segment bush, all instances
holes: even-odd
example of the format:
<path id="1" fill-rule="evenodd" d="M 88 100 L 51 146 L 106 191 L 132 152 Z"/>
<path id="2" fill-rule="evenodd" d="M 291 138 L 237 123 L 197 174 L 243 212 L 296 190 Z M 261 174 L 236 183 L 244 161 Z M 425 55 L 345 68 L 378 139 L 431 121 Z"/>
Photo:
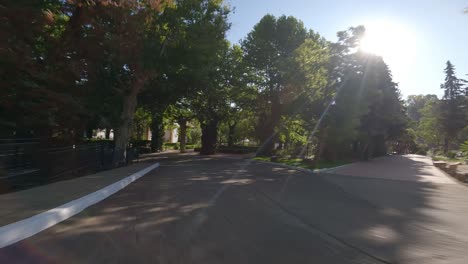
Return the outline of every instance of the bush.
<path id="1" fill-rule="evenodd" d="M 468 156 L 468 141 L 465 141 L 460 147 L 460 149 L 463 153 L 464 156 Z"/>
<path id="2" fill-rule="evenodd" d="M 423 148 L 418 148 L 418 149 L 415 154 L 422 155 L 426 155 L 427 154 L 427 150 Z"/>
<path id="3" fill-rule="evenodd" d="M 147 154 L 151 153 L 151 148 L 149 147 L 139 147 L 138 149 L 138 153 L 141 154 Z"/>
<path id="4" fill-rule="evenodd" d="M 134 140 L 130 142 L 133 147 L 142 148 L 149 148 L 151 144 L 151 141 L 149 140 Z"/>
<path id="5" fill-rule="evenodd" d="M 457 154 L 457 151 L 450 151 L 447 153 L 447 157 L 451 159 L 452 159 L 456 158 Z"/>
<path id="6" fill-rule="evenodd" d="M 164 149 L 167 150 L 167 149 L 178 150 L 180 149 L 180 143 L 176 142 L 178 143 L 164 143 Z"/>

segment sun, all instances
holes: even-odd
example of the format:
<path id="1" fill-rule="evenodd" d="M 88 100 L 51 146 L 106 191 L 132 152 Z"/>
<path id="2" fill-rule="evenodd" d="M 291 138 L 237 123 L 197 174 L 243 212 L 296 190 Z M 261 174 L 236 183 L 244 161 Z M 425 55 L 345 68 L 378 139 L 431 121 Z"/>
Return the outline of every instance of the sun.
<path id="1" fill-rule="evenodd" d="M 389 61 L 396 61 L 400 62 L 409 59 L 413 56 L 415 49 L 415 37 L 411 30 L 407 26 L 390 21 L 374 21 L 369 23 L 365 23 L 366 33 L 360 43 L 360 49 L 365 52 L 371 53 L 380 56 Z"/>

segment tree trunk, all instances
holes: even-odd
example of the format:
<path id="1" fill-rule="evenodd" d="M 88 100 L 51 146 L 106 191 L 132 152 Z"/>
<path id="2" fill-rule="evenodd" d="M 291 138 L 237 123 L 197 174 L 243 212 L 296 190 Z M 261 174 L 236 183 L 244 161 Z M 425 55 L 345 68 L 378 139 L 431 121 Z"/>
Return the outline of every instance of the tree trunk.
<path id="1" fill-rule="evenodd" d="M 202 136 L 201 141 L 202 141 L 202 145 L 200 153 L 202 155 L 210 155 L 215 154 L 216 150 L 218 121 L 219 120 L 211 120 L 206 123 L 207 124 L 201 125 L 202 132 Z"/>
<path id="2" fill-rule="evenodd" d="M 374 147 L 372 155 L 372 157 L 383 156 L 387 154 L 387 148 L 384 135 L 377 135 L 373 137 L 373 143 Z"/>
<path id="3" fill-rule="evenodd" d="M 271 112 L 271 116 L 267 122 L 264 126 L 264 128 L 261 139 L 262 143 L 257 152 L 257 156 L 271 156 L 274 152 L 274 146 L 277 141 L 277 134 L 275 130 L 279 123 L 281 119 L 281 104 L 277 95 L 272 100 Z M 264 124 L 258 124 L 261 126 Z"/>
<path id="4" fill-rule="evenodd" d="M 319 164 L 319 162 L 324 158 L 322 157 L 326 147 L 326 142 L 324 141 L 319 141 L 316 149 L 314 155 L 313 163 L 314 165 Z"/>
<path id="5" fill-rule="evenodd" d="M 180 147 L 180 151 L 181 153 L 185 153 L 186 151 L 186 144 L 187 126 L 187 120 L 184 118 L 182 118 L 178 120 L 180 132 L 179 135 Z"/>
<path id="6" fill-rule="evenodd" d="M 86 136 L 88 139 L 92 139 L 93 135 L 93 128 L 91 127 L 87 127 L 86 132 Z"/>
<path id="7" fill-rule="evenodd" d="M 76 128 L 73 130 L 73 134 L 72 141 L 75 145 L 76 144 L 80 142 L 82 142 L 83 138 L 85 138 L 86 130 L 83 126 L 81 127 Z"/>
<path id="8" fill-rule="evenodd" d="M 146 79 L 145 78 L 141 78 L 136 80 L 131 90 L 124 98 L 120 124 L 114 132 L 114 139 L 115 145 L 113 159 L 113 163 L 114 167 L 123 165 L 127 163 L 127 148 L 131 134 L 131 130 L 133 122 L 134 115 L 136 110 L 137 102 L 137 97 L 139 93 L 143 87 Z"/>
<path id="9" fill-rule="evenodd" d="M 228 124 L 229 128 L 228 135 L 228 147 L 233 147 L 234 143 L 234 136 L 235 130 L 237 123 L 237 122 L 232 123 L 234 124 Z"/>
<path id="10" fill-rule="evenodd" d="M 164 125 L 163 118 L 164 109 L 155 109 L 152 114 L 151 133 L 152 133 L 151 144 L 151 151 L 154 152 L 161 152 L 163 149 L 164 133 L 165 133 L 164 129 Z"/>
<path id="11" fill-rule="evenodd" d="M 449 137 L 447 136 L 445 136 L 444 141 L 444 147 L 443 145 L 444 149 L 442 150 L 444 150 L 444 154 L 447 155 L 449 151 Z"/>
<path id="12" fill-rule="evenodd" d="M 366 142 L 363 147 L 361 154 L 361 159 L 367 161 L 371 156 L 372 150 L 371 150 L 372 148 L 371 143 Z"/>
<path id="13" fill-rule="evenodd" d="M 110 139 L 110 135 L 111 129 L 110 128 L 106 128 L 105 131 L 105 139 Z"/>
<path id="14" fill-rule="evenodd" d="M 326 149 L 327 145 L 326 143 L 327 141 L 327 134 L 326 127 L 325 129 L 321 129 L 317 135 L 318 142 L 316 147 L 315 150 L 313 161 L 313 163 L 314 165 L 319 163 L 323 158 L 323 154 Z"/>

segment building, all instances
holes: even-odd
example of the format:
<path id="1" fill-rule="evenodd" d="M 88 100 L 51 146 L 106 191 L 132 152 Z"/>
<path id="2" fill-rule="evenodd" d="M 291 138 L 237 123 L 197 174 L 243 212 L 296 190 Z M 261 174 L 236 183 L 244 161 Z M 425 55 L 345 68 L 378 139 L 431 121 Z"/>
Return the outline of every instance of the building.
<path id="1" fill-rule="evenodd" d="M 164 135 L 164 142 L 169 143 L 177 143 L 179 139 L 179 135 L 178 126 L 176 123 L 174 129 L 166 129 Z M 100 139 L 105 139 L 106 133 L 106 129 L 96 129 L 94 132 L 93 138 Z M 149 127 L 146 129 L 146 133 L 144 133 L 143 138 L 145 140 L 151 140 L 152 136 L 151 130 Z M 113 140 L 114 136 L 114 132 L 112 128 L 109 135 L 109 139 Z"/>

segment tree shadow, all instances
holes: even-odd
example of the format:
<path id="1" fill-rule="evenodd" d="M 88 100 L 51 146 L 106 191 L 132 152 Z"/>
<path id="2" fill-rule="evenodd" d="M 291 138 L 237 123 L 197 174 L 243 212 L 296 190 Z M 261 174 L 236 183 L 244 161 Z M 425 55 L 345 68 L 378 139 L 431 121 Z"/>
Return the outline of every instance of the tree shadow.
<path id="1" fill-rule="evenodd" d="M 468 230 L 462 223 L 468 213 L 466 196 L 459 196 L 464 190 L 457 185 L 433 184 L 426 182 L 388 180 L 342 176 L 311 175 L 275 166 L 248 161 L 186 155 L 165 158 L 159 171 L 143 177 L 124 190 L 68 220 L 29 239 L 0 250 L 0 263 L 226 263 L 435 263 L 464 261 L 463 252 L 467 247 L 465 236 Z M 408 170 L 419 175 L 426 168 L 416 161 L 407 161 Z"/>

